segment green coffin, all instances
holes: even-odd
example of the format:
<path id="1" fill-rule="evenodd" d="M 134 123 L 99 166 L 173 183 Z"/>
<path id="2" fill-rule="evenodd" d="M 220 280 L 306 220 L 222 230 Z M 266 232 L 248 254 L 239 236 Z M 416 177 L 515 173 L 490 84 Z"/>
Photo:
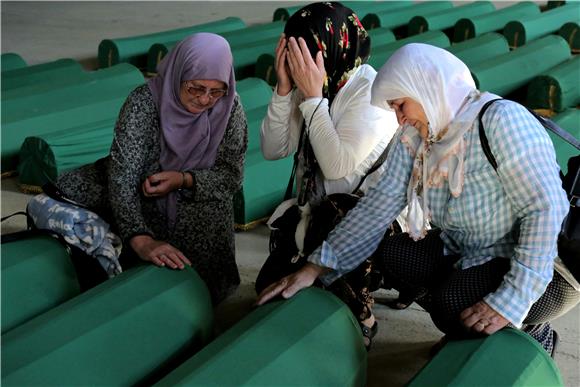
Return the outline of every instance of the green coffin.
<path id="1" fill-rule="evenodd" d="M 561 36 L 567 41 L 570 47 L 572 54 L 580 54 L 580 28 L 579 23 L 575 22 L 570 22 L 564 24 L 560 29 L 558 33 Z"/>
<path id="2" fill-rule="evenodd" d="M 578 140 L 580 140 L 580 109 L 569 109 L 551 118 L 554 122 L 574 136 Z M 559 137 L 548 130 L 547 131 L 551 138 L 555 148 L 557 160 L 561 170 L 565 175 L 567 172 L 567 166 L 569 158 L 579 154 L 578 149 L 577 149 Z"/>
<path id="3" fill-rule="evenodd" d="M 274 41 L 273 45 L 269 51 L 274 51 L 278 40 L 284 28 L 284 22 L 276 22 L 261 24 L 225 32 L 218 33 L 228 41 L 232 50 L 243 49 L 246 45 L 261 41 Z M 147 64 L 147 72 L 151 74 L 155 74 L 157 65 L 169 51 L 172 48 L 179 42 L 177 41 L 153 44 L 148 51 Z M 234 59 L 234 66 L 238 65 Z"/>
<path id="4" fill-rule="evenodd" d="M 526 106 L 533 109 L 545 109 L 554 112 L 560 112 L 570 107 L 574 107 L 580 104 L 580 56 L 576 56 L 571 59 L 564 62 L 536 77 L 529 83 L 527 91 Z"/>
<path id="5" fill-rule="evenodd" d="M 1 278 L 1 327 L 2 335 L 21 324 L 80 294 L 80 289 L 76 274 L 67 249 L 63 244 L 53 237 L 46 235 L 36 235 L 15 241 L 2 243 Z"/>
<path id="6" fill-rule="evenodd" d="M 0 56 L 1 68 L 1 72 L 3 72 L 21 68 L 28 66 L 21 56 L 15 53 L 5 53 Z"/>
<path id="7" fill-rule="evenodd" d="M 481 15 L 495 11 L 493 4 L 489 1 L 475 1 L 475 2 L 460 6 L 450 9 L 440 10 L 428 13 L 421 16 L 416 16 L 411 19 L 408 24 L 408 35 L 415 35 L 430 30 L 444 30 L 453 27 L 456 22 L 462 18 Z"/>
<path id="8" fill-rule="evenodd" d="M 454 29 L 453 42 L 461 42 L 470 39 L 488 32 L 499 31 L 509 22 L 513 20 L 518 20 L 525 17 L 540 14 L 540 8 L 535 3 L 528 1 L 523 1 L 511 6 L 488 13 L 469 17 L 463 17 L 456 22 Z"/>
<path id="9" fill-rule="evenodd" d="M 159 382 L 159 386 L 189 385 L 194 386 L 364 386 L 366 382 L 367 354 L 363 346 L 359 327 L 347 306 L 328 292 L 313 287 L 300 292 L 289 300 L 275 302 L 259 307 L 197 354 Z"/>
<path id="10" fill-rule="evenodd" d="M 47 99 L 54 100 L 63 99 L 78 93 L 82 93 L 83 89 L 88 86 L 99 85 L 103 87 L 110 85 L 116 86 L 128 84 L 134 84 L 136 79 L 142 79 L 142 75 L 134 66 L 127 64 L 121 64 L 108 68 L 95 71 L 83 71 L 80 65 L 70 68 L 55 69 L 47 73 L 43 80 L 34 82 L 37 74 L 25 77 L 19 86 L 3 91 L 2 95 L 3 107 L 11 111 L 23 104 L 24 99 L 27 99 L 29 104 L 37 104 Z M 19 99 L 15 103 L 11 102 L 15 99 Z"/>
<path id="11" fill-rule="evenodd" d="M 479 63 L 471 67 L 471 71 L 478 88 L 483 91 L 489 91 L 504 96 L 524 85 L 536 76 L 570 58 L 569 48 L 564 39 L 556 35 L 550 35 L 524 45 L 513 51 Z"/>
<path id="12" fill-rule="evenodd" d="M 278 41 L 279 37 L 272 37 L 265 40 L 255 41 L 232 49 L 232 53 L 234 64 L 235 76 L 238 81 L 245 78 L 254 77 L 256 70 L 256 63 L 259 57 L 264 54 L 268 54 L 274 52 L 276 46 Z"/>
<path id="13" fill-rule="evenodd" d="M 426 1 L 428 2 L 417 3 L 410 7 L 406 7 L 398 9 L 366 14 L 361 21 L 364 27 L 367 29 L 382 27 L 391 29 L 403 26 L 408 24 L 409 20 L 416 16 L 421 16 L 438 10 L 451 9 L 454 4 L 450 1 Z"/>
<path id="14" fill-rule="evenodd" d="M 282 203 L 294 159 L 290 157 L 279 160 L 265 160 L 262 154 L 260 143 L 260 130 L 261 124 L 267 112 L 267 108 L 272 95 L 272 90 L 268 84 L 261 79 L 249 78 L 238 83 L 237 89 L 247 116 L 248 126 L 248 148 L 245 161 L 242 188 L 234 197 L 234 220 L 238 228 L 249 228 L 253 222 L 260 220 L 270 215 L 278 204 Z"/>
<path id="15" fill-rule="evenodd" d="M 195 271 L 189 267 L 181 271 L 147 265 L 132 269 L 19 326 L 2 336 L 2 386 L 31 385 L 89 385 L 126 386 L 138 384 L 150 384 L 150 379 L 175 367 L 175 357 L 192 354 L 206 344 L 210 336 L 213 314 L 209 293 L 205 285 Z"/>
<path id="16" fill-rule="evenodd" d="M 275 21 L 284 21 L 288 20 L 290 16 L 303 7 L 304 5 L 300 6 L 286 7 L 277 8 L 274 12 L 272 20 Z"/>
<path id="17" fill-rule="evenodd" d="M 511 48 L 520 47 L 526 43 L 552 33 L 556 32 L 566 23 L 571 22 L 580 23 L 580 3 L 575 2 L 549 10 L 537 15 L 528 16 L 516 21 L 511 21 L 505 25 L 503 33 L 507 38 Z"/>
<path id="18" fill-rule="evenodd" d="M 437 355 L 418 373 L 408 385 L 408 387 L 435 386 L 563 386 L 563 382 L 557 366 L 544 349 L 530 336 L 518 330 L 512 329 L 505 329 L 485 338 L 468 340 L 452 341 L 445 345 Z"/>
<path id="19" fill-rule="evenodd" d="M 413 43 L 424 43 L 436 46 L 442 48 L 446 48 L 450 46 L 449 38 L 441 31 L 429 31 L 403 39 L 401 39 L 391 43 L 373 48 L 372 53 L 367 63 L 374 67 L 378 71 L 395 51 L 406 44 Z"/>
<path id="20" fill-rule="evenodd" d="M 1 86 L 2 94 L 2 99 L 6 98 L 6 93 L 14 89 L 35 86 L 42 84 L 51 84 L 56 85 L 69 77 L 74 78 L 84 73 L 82 66 L 76 61 L 72 59 L 60 59 L 55 61 L 40 64 L 3 72 L 1 75 L 2 82 Z"/>
<path id="21" fill-rule="evenodd" d="M 564 0 L 549 0 L 546 5 L 547 10 L 548 9 L 551 9 L 562 6 L 566 4 L 566 1 Z"/>
<path id="22" fill-rule="evenodd" d="M 498 33 L 491 32 L 479 36 L 475 38 L 464 41 L 446 48 L 450 52 L 456 56 L 461 60 L 469 67 L 481 62 L 509 52 L 509 47 L 504 36 Z"/>
<path id="23" fill-rule="evenodd" d="M 391 43 L 396 41 L 396 38 L 394 34 L 390 29 L 381 27 L 382 28 L 375 28 L 368 31 L 369 36 L 371 40 L 371 55 L 374 49 L 374 48 L 385 44 Z"/>
<path id="24" fill-rule="evenodd" d="M 105 68 L 123 62 L 131 63 L 141 69 L 145 69 L 147 65 L 147 55 L 148 51 L 153 44 L 160 42 L 170 42 L 179 41 L 191 34 L 199 32 L 210 32 L 217 33 L 239 29 L 245 27 L 245 23 L 239 18 L 235 17 L 229 17 L 220 20 L 184 28 L 143 35 L 121 38 L 102 40 L 99 45 L 98 52 L 99 68 Z"/>
<path id="25" fill-rule="evenodd" d="M 112 68 L 107 70 L 116 71 L 120 68 L 125 68 L 125 73 L 116 77 L 79 86 L 55 90 L 54 93 L 47 92 L 30 96 L 2 101 L 2 171 L 10 171 L 16 169 L 17 155 L 25 138 L 31 136 L 42 136 L 48 134 L 67 132 L 70 128 L 117 117 L 118 113 L 128 94 L 137 86 L 143 83 L 143 76 L 137 69 L 128 64 L 120 64 L 118 69 Z"/>
<path id="26" fill-rule="evenodd" d="M 18 178 L 22 190 L 26 192 L 35 192 L 47 182 L 55 182 L 57 177 L 65 172 L 93 162 L 108 155 L 113 137 L 116 118 L 112 117 L 105 120 L 71 128 L 63 133 L 26 137 L 19 151 Z"/>

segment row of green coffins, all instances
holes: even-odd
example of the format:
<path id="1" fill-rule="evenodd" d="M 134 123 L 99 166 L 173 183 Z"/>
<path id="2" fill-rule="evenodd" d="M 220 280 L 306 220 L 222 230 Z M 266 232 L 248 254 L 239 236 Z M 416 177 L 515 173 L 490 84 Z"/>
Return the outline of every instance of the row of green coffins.
<path id="1" fill-rule="evenodd" d="M 357 322 L 348 307 L 328 292 L 313 288 L 302 291 L 289 300 L 272 302 L 253 311 L 210 344 L 213 313 L 208 291 L 193 269 L 177 271 L 147 265 L 134 268 L 79 295 L 73 284 L 68 285 L 69 294 L 64 297 L 53 288 L 65 288 L 70 276 L 70 266 L 61 258 L 63 245 L 51 245 L 51 236 L 44 239 L 29 239 L 19 248 L 7 249 L 12 262 L 2 266 L 3 298 L 21 298 L 27 307 L 32 299 L 37 310 L 2 332 L 2 385 L 133 385 L 137 384 L 215 386 L 231 385 L 242 386 L 284 385 L 319 386 L 327 385 L 362 386 L 366 383 L 367 354 L 363 346 Z M 550 357 L 531 337 L 517 330 L 507 329 L 486 338 L 449 342 L 410 382 L 409 386 L 446 385 L 501 385 L 524 386 L 532 384 L 562 386 L 560 373 Z M 13 303 L 3 306 L 2 320 L 12 317 L 19 306 Z M 42 261 L 23 252 L 45 250 Z M 67 281 L 52 283 L 60 270 Z M 26 281 L 18 281 L 25 272 L 30 274 Z M 333 354 L 332 362 L 328 362 L 328 352 Z M 38 310 L 38 305 L 43 302 L 45 310 Z M 54 248 L 62 250 L 52 254 Z"/>
<path id="2" fill-rule="evenodd" d="M 133 268 L 81 294 L 66 250 L 55 238 L 44 235 L 3 244 L 2 279 L 2 384 L 7 386 L 26 385 L 129 385 L 157 383 L 161 385 L 273 385 L 278 384 L 363 386 L 366 379 L 366 355 L 357 323 L 346 305 L 327 292 L 311 288 L 288 301 L 271 303 L 256 310 L 202 350 L 211 338 L 213 312 L 207 287 L 192 268 L 176 271 L 149 265 Z M 319 349 L 330 350 L 337 355 L 327 373 L 326 352 Z"/>
<path id="3" fill-rule="evenodd" d="M 2 82 L 12 87 L 2 91 L 2 115 L 1 119 L 2 129 L 2 142 L 1 146 L 2 172 L 13 171 L 17 167 L 18 153 L 23 141 L 27 136 L 50 135 L 70 133 L 74 128 L 116 118 L 122 104 L 131 90 L 143 82 L 143 75 L 131 64 L 122 64 L 106 69 L 93 72 L 86 72 L 65 60 L 59 63 L 69 69 L 64 71 L 58 65 L 46 70 L 47 65 L 37 65 L 2 73 Z M 31 83 L 27 79 L 27 70 L 35 81 Z"/>

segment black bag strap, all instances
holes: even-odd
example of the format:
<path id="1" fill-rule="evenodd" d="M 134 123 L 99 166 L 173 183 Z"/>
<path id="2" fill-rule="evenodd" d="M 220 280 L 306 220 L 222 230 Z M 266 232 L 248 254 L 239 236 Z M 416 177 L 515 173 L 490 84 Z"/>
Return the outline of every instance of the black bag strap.
<path id="1" fill-rule="evenodd" d="M 306 130 L 306 125 L 303 123 L 298 143 L 297 149 L 293 157 L 293 165 L 290 176 L 286 191 L 284 196 L 284 200 L 289 200 L 292 196 L 293 188 L 299 156 L 302 149 L 303 141 Z M 324 99 L 322 97 L 311 116 L 308 127 L 310 127 L 314 116 L 316 112 L 322 103 Z M 308 136 L 308 134 L 305 135 Z"/>
<path id="2" fill-rule="evenodd" d="M 25 216 L 26 218 L 27 231 L 33 229 L 34 227 L 34 222 L 32 218 L 27 212 L 23 211 L 19 211 L 14 213 L 1 218 L 0 217 L 0 222 L 3 222 L 15 216 Z"/>
<path id="3" fill-rule="evenodd" d="M 541 116 L 532 110 L 528 108 L 527 109 L 543 126 L 580 151 L 580 142 L 572 135 L 563 129 L 551 120 Z M 487 137 L 485 133 L 484 127 L 482 119 L 485 112 L 492 103 L 501 99 L 501 98 L 491 100 L 485 103 L 480 111 L 478 116 L 480 141 L 485 155 L 488 160 L 497 173 L 497 162 L 491 151 Z M 569 192 L 571 206 L 577 205 L 580 201 L 580 169 L 577 169 L 575 177 Z"/>

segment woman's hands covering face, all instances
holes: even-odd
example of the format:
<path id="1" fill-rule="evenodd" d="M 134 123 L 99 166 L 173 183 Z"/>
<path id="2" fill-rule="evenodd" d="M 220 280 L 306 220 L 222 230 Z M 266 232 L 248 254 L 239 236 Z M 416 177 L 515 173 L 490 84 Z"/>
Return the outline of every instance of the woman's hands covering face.
<path id="1" fill-rule="evenodd" d="M 322 97 L 322 90 L 326 74 L 323 59 L 322 52 L 318 51 L 315 62 L 312 57 L 305 41 L 303 38 L 298 38 L 298 42 L 294 37 L 290 37 L 288 41 L 286 57 L 291 76 L 297 88 L 301 91 L 305 98 Z"/>

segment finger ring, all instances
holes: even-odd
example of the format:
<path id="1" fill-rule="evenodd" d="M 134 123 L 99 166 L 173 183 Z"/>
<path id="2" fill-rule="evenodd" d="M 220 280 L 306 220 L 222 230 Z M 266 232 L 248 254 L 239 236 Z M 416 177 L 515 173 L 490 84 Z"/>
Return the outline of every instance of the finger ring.
<path id="1" fill-rule="evenodd" d="M 486 323 L 482 321 L 480 321 L 476 324 L 482 327 L 483 328 L 487 327 L 486 326 Z"/>

